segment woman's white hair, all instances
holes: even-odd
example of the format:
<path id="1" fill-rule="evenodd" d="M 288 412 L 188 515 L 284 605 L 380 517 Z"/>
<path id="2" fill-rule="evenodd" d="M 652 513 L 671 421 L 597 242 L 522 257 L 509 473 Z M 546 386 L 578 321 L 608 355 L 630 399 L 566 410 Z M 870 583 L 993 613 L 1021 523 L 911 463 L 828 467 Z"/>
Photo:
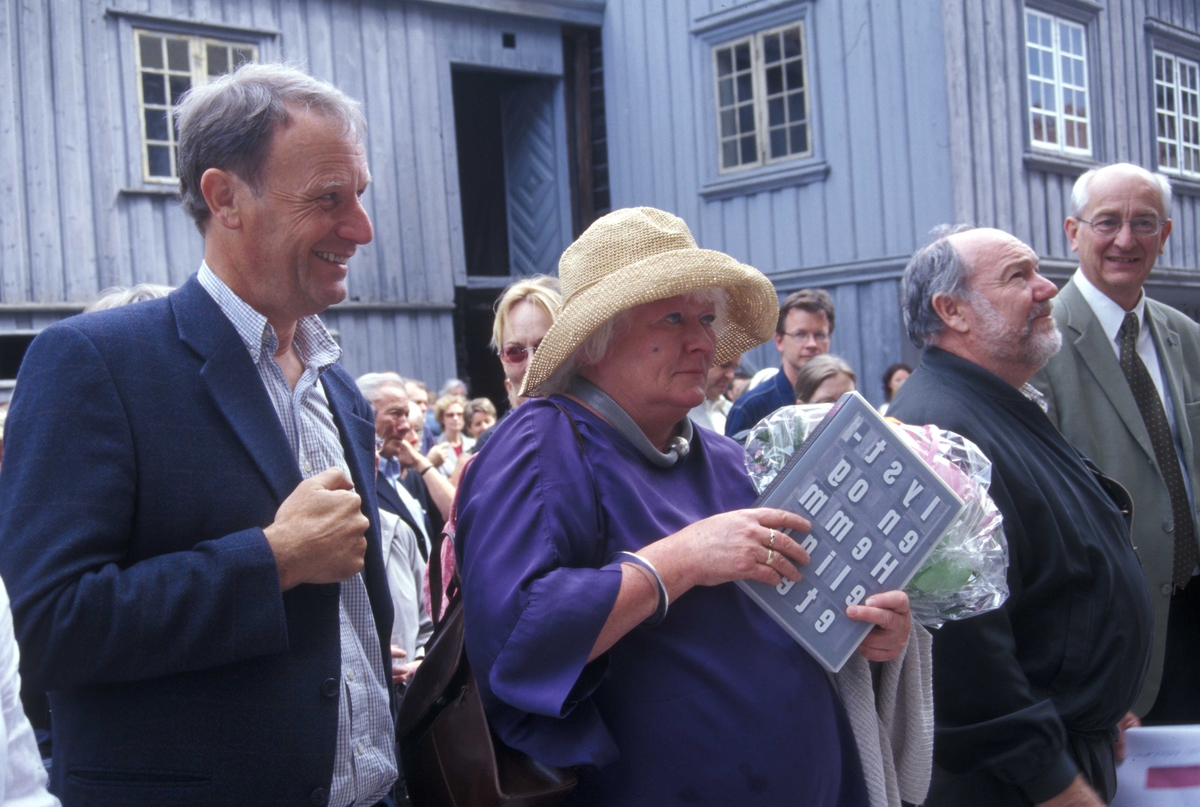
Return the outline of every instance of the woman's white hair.
<path id="1" fill-rule="evenodd" d="M 547 396 L 557 393 L 565 393 L 584 366 L 600 363 L 609 353 L 616 339 L 626 328 L 633 309 L 627 309 L 601 325 L 586 337 L 567 359 L 563 361 L 560 365 L 541 386 L 540 394 Z M 713 287 L 682 295 L 687 301 L 702 301 L 712 303 L 716 308 L 714 331 L 719 335 L 724 327 L 729 296 L 724 288 Z"/>

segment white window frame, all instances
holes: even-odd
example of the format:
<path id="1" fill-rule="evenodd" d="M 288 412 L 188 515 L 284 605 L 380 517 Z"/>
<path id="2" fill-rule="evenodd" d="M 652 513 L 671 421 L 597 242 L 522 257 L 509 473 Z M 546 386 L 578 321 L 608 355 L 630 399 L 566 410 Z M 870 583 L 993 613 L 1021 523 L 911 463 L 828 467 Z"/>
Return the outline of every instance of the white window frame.
<path id="1" fill-rule="evenodd" d="M 1023 20 L 1028 129 L 1031 146 L 1038 150 L 1079 157 L 1091 157 L 1094 151 L 1095 135 L 1092 95 L 1090 89 L 1087 26 L 1078 22 L 1033 8 L 1025 8 Z M 1050 25 L 1052 43 L 1032 42 L 1029 38 L 1029 26 L 1031 18 Z M 1064 79 L 1063 60 L 1075 65 L 1082 62 L 1082 84 Z M 1084 97 L 1084 115 L 1066 113 L 1068 105 L 1075 111 L 1078 105 L 1064 103 L 1065 93 L 1070 93 L 1072 102 L 1080 92 Z M 1045 138 L 1046 128 L 1042 130 L 1043 138 L 1038 137 L 1037 124 L 1039 120 L 1053 124 L 1055 136 L 1053 143 Z M 1064 30 L 1079 34 L 1078 51 L 1071 43 L 1064 49 L 1062 38 Z M 1038 101 L 1039 93 L 1052 92 L 1055 108 L 1051 111 Z M 1067 145 L 1068 125 L 1077 137 L 1075 145 Z M 1086 140 L 1086 147 L 1077 146 L 1080 125 Z M 1053 77 L 1043 75 L 1047 62 L 1053 71 Z M 1039 73 L 1034 70 L 1031 61 L 1036 54 Z"/>
<path id="2" fill-rule="evenodd" d="M 1200 64 L 1167 51 L 1155 49 L 1153 53 L 1155 98 L 1155 131 L 1158 150 L 1158 168 L 1163 172 L 1194 179 L 1200 178 Z"/>
<path id="3" fill-rule="evenodd" d="M 814 154 L 814 134 L 812 122 L 812 85 L 809 67 L 809 52 L 805 20 L 801 19 L 755 32 L 732 40 L 715 44 L 711 48 L 711 58 L 717 144 L 718 174 L 725 175 L 790 161 L 811 158 Z M 797 27 L 799 31 L 802 90 L 804 97 L 804 115 L 802 123 L 805 127 L 807 147 L 803 152 L 789 153 L 779 157 L 770 157 L 769 101 L 763 47 L 763 39 Z M 724 112 L 737 110 L 739 106 L 736 90 L 737 67 L 734 63 L 735 95 L 733 106 L 721 106 L 720 82 L 731 77 L 719 75 L 719 51 L 729 50 L 733 53 L 738 45 L 747 44 L 750 50 L 750 67 L 757 159 L 752 162 L 740 162 L 736 165 L 726 166 L 723 154 L 725 143 L 731 140 L 735 143 L 740 155 L 740 140 L 745 137 L 738 120 L 738 133 L 731 137 L 723 136 L 721 119 Z M 785 121 L 781 126 L 785 132 L 797 122 L 787 120 L 787 87 L 783 92 Z M 786 64 L 785 58 L 780 61 L 781 66 Z"/>
<path id="4" fill-rule="evenodd" d="M 256 43 L 149 28 L 134 27 L 132 34 L 139 129 L 139 145 L 142 181 L 147 184 L 174 186 L 178 185 L 174 115 L 174 106 L 169 77 L 188 75 L 191 87 L 201 86 L 209 81 L 208 64 L 209 46 L 225 49 L 229 65 L 234 66 L 233 51 L 249 51 L 251 62 L 259 62 L 259 49 Z M 142 67 L 142 35 L 158 38 L 165 40 L 187 41 L 189 66 L 187 71 L 170 67 L 165 53 L 162 67 Z M 144 74 L 156 74 L 164 76 L 165 103 L 146 104 L 143 79 Z M 170 176 L 151 174 L 149 152 L 151 146 L 168 148 Z M 147 111 L 151 112 L 164 111 L 167 118 L 166 139 L 151 139 L 147 130 Z"/>

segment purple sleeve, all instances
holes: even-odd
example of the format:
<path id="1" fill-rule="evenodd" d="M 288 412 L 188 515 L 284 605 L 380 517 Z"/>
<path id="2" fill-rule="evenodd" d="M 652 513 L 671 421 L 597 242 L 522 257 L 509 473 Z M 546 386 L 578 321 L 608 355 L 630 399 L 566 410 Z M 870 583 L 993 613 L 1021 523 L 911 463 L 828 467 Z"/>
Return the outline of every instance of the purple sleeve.
<path id="1" fill-rule="evenodd" d="M 590 471 L 567 417 L 547 401 L 530 401 L 506 421 L 487 444 L 462 484 L 456 544 L 463 589 L 467 652 L 483 691 L 520 712 L 564 718 L 599 685 L 605 667 L 601 658 L 589 666 L 587 659 L 614 605 L 621 581 L 620 566 L 601 567 L 607 554 Z"/>

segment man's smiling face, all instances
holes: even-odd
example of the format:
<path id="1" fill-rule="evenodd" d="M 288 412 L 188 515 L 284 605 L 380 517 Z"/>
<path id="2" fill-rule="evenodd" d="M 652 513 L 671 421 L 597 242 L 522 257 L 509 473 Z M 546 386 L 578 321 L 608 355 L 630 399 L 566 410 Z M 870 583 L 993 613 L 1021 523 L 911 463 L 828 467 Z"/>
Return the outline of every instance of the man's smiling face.
<path id="1" fill-rule="evenodd" d="M 269 317 L 295 319 L 320 312 L 345 298 L 348 263 L 358 247 L 373 239 L 372 226 L 360 198 L 370 181 L 363 145 L 357 133 L 345 131 L 342 123 L 316 113 L 291 107 L 292 122 L 273 134 L 257 191 L 243 196 L 242 221 L 246 231 L 244 264 L 246 281 L 253 285 L 251 304 Z"/>
<path id="2" fill-rule="evenodd" d="M 1067 219 L 1065 228 L 1072 250 L 1078 252 L 1081 271 L 1093 285 L 1128 311 L 1137 304 L 1143 286 L 1164 246 L 1171 229 L 1171 222 L 1167 221 L 1155 236 L 1139 236 L 1134 233 L 1130 221 L 1142 218 L 1165 220 L 1166 216 L 1159 188 L 1143 176 L 1120 166 L 1114 166 L 1096 173 L 1088 185 L 1087 204 L 1077 219 L 1073 217 Z M 1100 235 L 1089 222 L 1099 222 L 1107 219 L 1120 221 L 1119 230 L 1113 235 Z"/>

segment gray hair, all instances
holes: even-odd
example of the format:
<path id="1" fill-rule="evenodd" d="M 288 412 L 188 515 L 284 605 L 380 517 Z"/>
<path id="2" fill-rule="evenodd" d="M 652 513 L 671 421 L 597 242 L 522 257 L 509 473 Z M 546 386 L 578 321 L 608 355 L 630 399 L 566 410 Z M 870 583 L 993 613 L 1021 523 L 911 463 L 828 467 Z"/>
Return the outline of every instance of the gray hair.
<path id="1" fill-rule="evenodd" d="M 451 391 L 459 387 L 466 391 L 467 385 L 461 379 L 455 378 L 448 378 L 443 384 L 438 393 L 439 398 L 458 393 L 452 393 Z"/>
<path id="2" fill-rule="evenodd" d="M 132 287 L 110 287 L 101 292 L 100 296 L 84 309 L 84 313 L 88 313 L 116 308 L 135 303 L 164 297 L 174 290 L 171 286 L 152 284 L 138 284 Z"/>
<path id="3" fill-rule="evenodd" d="M 540 387 L 540 394 L 547 396 L 566 392 L 575 378 L 586 365 L 598 363 L 608 355 L 616 339 L 627 327 L 633 309 L 626 309 L 603 323 L 588 335 Z M 682 295 L 689 300 L 700 300 L 714 304 L 716 308 L 716 318 L 714 329 L 720 334 L 728 307 L 728 294 L 724 288 L 714 287 Z"/>
<path id="4" fill-rule="evenodd" d="M 909 337 L 916 347 L 924 349 L 946 326 L 932 306 L 932 298 L 938 294 L 961 298 L 968 292 L 970 269 L 948 239 L 952 235 L 974 229 L 970 224 L 936 226 L 930 233 L 931 243 L 915 252 L 907 265 L 901 282 L 900 293 L 906 329 Z"/>
<path id="5" fill-rule="evenodd" d="M 1117 163 L 1088 170 L 1076 180 L 1071 194 L 1069 216 L 1078 219 L 1086 208 L 1089 201 L 1089 185 L 1099 172 L 1112 168 L 1120 168 L 1125 169 L 1139 176 L 1158 188 L 1164 217 L 1169 220 L 1173 194 L 1170 180 L 1164 174 L 1150 171 L 1140 166 L 1130 163 Z"/>
<path id="6" fill-rule="evenodd" d="M 361 394 L 371 405 L 373 409 L 385 390 L 392 388 L 397 388 L 407 397 L 406 385 L 405 379 L 395 372 L 387 371 L 368 373 L 356 378 L 356 384 Z"/>
<path id="7" fill-rule="evenodd" d="M 203 235 L 211 212 L 200 190 L 200 180 L 206 169 L 216 168 L 233 173 L 249 184 L 256 193 L 261 190 L 261 176 L 269 145 L 276 130 L 293 122 L 289 106 L 313 111 L 342 124 L 346 133 L 353 133 L 360 141 L 366 134 L 366 121 L 359 103 L 328 83 L 320 81 L 291 66 L 277 63 L 263 64 L 246 63 L 235 71 L 189 91 L 175 111 L 178 138 L 178 169 L 181 201 Z"/>

